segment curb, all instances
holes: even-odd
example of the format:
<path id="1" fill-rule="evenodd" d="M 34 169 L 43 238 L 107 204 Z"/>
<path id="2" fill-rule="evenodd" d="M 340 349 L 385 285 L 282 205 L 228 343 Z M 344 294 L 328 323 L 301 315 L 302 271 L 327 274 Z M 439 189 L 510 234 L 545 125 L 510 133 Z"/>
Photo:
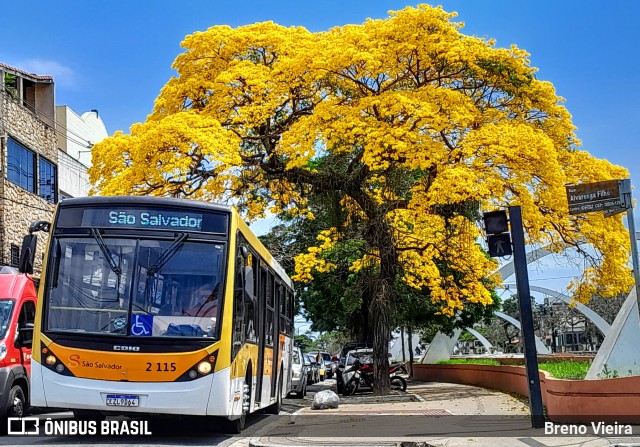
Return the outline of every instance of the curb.
<path id="1" fill-rule="evenodd" d="M 249 442 L 249 447 L 281 447 L 286 445 L 288 447 L 327 447 L 336 445 L 336 441 L 329 442 L 325 444 L 272 444 L 263 441 L 258 438 L 252 438 Z M 364 442 L 359 444 L 340 444 L 340 447 L 360 447 L 364 446 L 369 447 L 400 447 L 401 443 L 399 442 L 392 442 L 384 444 L 372 444 L 368 442 Z M 424 446 L 428 447 L 428 445 Z"/>
<path id="2" fill-rule="evenodd" d="M 345 405 L 343 406 L 371 403 L 402 402 L 422 402 L 426 401 L 423 397 L 417 394 L 409 393 L 378 396 L 350 396 L 348 401 L 340 400 L 339 405 Z M 291 441 L 295 441 L 290 438 L 283 439 L 282 443 L 273 443 L 263 440 L 263 436 L 254 436 L 249 441 L 249 447 L 330 447 L 336 445 L 335 441 L 331 441 L 321 444 L 315 444 L 302 442 L 297 444 L 288 443 Z M 386 443 L 372 444 L 370 440 L 364 440 L 360 443 L 340 444 L 340 447 L 418 447 L 434 447 L 430 444 L 421 442 L 417 443 L 402 441 L 390 441 Z M 302 408 L 292 414 L 295 417 L 307 408 Z"/>
<path id="3" fill-rule="evenodd" d="M 340 397 L 339 405 L 365 404 L 370 403 L 404 402 L 422 402 L 426 401 L 423 397 L 417 394 L 407 392 L 400 394 L 394 394 L 378 396 L 350 396 L 346 398 Z"/>

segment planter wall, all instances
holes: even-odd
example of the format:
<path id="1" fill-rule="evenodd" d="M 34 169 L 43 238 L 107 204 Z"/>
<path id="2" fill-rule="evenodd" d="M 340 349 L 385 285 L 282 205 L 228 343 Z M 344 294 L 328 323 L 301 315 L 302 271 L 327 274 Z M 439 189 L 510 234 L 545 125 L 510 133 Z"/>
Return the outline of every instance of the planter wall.
<path id="1" fill-rule="evenodd" d="M 640 376 L 610 379 L 592 380 L 568 380 L 556 379 L 541 371 L 540 376 L 542 399 L 547 411 L 548 419 L 554 422 L 577 423 L 601 422 L 640 423 Z M 413 376 L 416 380 L 427 381 L 466 384 L 529 396 L 525 368 L 518 366 L 503 366 L 460 364 L 414 364 Z"/>
<path id="2" fill-rule="evenodd" d="M 590 363 L 594 360 L 594 355 L 581 355 L 563 354 L 543 355 L 539 354 L 537 357 L 539 362 L 559 362 L 564 361 L 579 362 Z M 524 365 L 524 357 L 492 357 L 491 359 L 497 361 L 503 365 Z"/>

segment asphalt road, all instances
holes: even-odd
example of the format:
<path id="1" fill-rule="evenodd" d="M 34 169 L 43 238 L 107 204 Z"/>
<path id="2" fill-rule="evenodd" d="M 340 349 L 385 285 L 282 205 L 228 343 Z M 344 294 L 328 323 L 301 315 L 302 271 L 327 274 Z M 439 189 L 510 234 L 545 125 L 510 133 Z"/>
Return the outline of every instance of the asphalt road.
<path id="1" fill-rule="evenodd" d="M 54 435 L 30 436 L 0 436 L 0 445 L 25 446 L 54 446 L 59 447 L 85 445 L 134 446 L 158 447 L 173 446 L 206 446 L 237 447 L 248 444 L 248 439 L 259 435 L 259 432 L 275 421 L 273 416 L 259 413 L 248 415 L 246 428 L 241 435 L 229 435 L 214 431 L 209 422 L 194 418 L 185 418 L 173 417 L 155 418 L 149 421 L 152 435 L 137 435 L 103 436 L 99 435 L 81 436 L 58 436 Z M 329 379 L 308 387 L 307 396 L 301 399 L 295 397 L 284 399 L 282 407 L 282 413 L 291 414 L 304 407 L 310 407 L 315 392 L 335 386 L 335 380 Z M 41 423 L 48 417 L 60 425 L 74 420 L 72 412 L 56 412 L 54 413 L 40 413 Z M 114 424 L 118 423 L 121 429 L 127 428 L 132 429 L 132 419 L 121 417 L 107 419 Z M 96 426 L 96 431 L 100 433 L 100 427 Z M 145 426 L 138 425 L 141 430 Z"/>

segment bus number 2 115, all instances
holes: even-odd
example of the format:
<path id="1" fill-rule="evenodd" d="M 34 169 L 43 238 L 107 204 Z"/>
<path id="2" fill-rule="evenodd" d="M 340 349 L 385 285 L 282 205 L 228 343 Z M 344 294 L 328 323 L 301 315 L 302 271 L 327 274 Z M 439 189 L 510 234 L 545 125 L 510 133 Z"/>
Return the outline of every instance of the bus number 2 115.
<path id="1" fill-rule="evenodd" d="M 176 371 L 176 363 L 173 362 L 169 363 L 166 362 L 162 363 L 158 362 L 156 363 L 155 364 L 155 371 L 160 372 L 170 372 Z M 154 371 L 153 367 L 154 363 L 148 362 L 146 364 L 146 371 Z"/>

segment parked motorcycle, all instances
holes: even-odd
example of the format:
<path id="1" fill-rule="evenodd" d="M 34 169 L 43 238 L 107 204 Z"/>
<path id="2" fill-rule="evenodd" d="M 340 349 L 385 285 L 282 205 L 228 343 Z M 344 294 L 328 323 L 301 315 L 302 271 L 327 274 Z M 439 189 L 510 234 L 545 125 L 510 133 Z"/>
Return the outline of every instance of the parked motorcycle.
<path id="1" fill-rule="evenodd" d="M 343 374 L 348 376 L 351 372 L 351 376 L 349 379 L 344 385 L 342 393 L 345 396 L 353 395 L 361 386 L 365 386 L 369 388 L 373 388 L 373 364 L 369 363 L 363 364 L 358 360 L 356 359 L 350 368 L 346 370 Z M 396 367 L 390 369 L 390 374 L 391 390 L 406 391 L 407 385 L 406 380 L 402 377 L 397 375 L 401 368 Z"/>
<path id="2" fill-rule="evenodd" d="M 409 374 L 406 367 L 404 362 L 395 362 L 397 363 L 392 363 L 390 366 L 390 373 L 397 374 L 402 374 L 409 375 Z"/>

